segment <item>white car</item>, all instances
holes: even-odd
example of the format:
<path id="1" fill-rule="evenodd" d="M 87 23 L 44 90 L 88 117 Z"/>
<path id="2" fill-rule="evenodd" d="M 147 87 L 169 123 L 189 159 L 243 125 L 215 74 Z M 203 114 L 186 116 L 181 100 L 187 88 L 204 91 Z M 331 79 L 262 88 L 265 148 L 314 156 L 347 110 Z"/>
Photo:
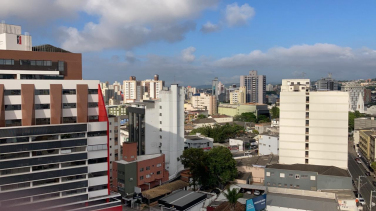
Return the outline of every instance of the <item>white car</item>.
<path id="1" fill-rule="evenodd" d="M 366 205 L 366 203 L 364 199 L 363 198 L 359 198 L 359 204 L 363 205 L 362 206 Z"/>
<path id="2" fill-rule="evenodd" d="M 254 193 L 255 196 L 258 196 L 262 193 L 258 190 L 255 190 Z"/>
<path id="3" fill-rule="evenodd" d="M 360 159 L 357 159 L 357 163 L 360 164 L 362 163 Z"/>

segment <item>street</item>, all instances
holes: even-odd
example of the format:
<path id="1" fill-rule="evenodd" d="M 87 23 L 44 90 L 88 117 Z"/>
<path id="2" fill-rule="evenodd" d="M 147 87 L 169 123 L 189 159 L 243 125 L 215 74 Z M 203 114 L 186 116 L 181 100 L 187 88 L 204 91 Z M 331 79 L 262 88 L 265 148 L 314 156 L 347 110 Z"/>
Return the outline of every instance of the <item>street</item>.
<path id="1" fill-rule="evenodd" d="M 358 164 L 355 160 L 356 156 L 356 153 L 353 147 L 353 142 L 349 140 L 348 163 L 348 168 L 352 177 L 355 182 L 356 186 L 356 190 L 358 186 L 358 180 L 359 176 L 365 176 L 365 172 L 369 170 L 368 169 L 366 170 L 362 164 Z M 370 203 L 369 203 L 371 191 L 372 191 L 376 190 L 372 183 L 373 180 L 372 175 L 368 177 L 361 177 L 361 185 L 360 192 L 363 198 L 365 199 L 367 207 L 368 207 Z M 376 192 L 372 194 L 376 197 Z M 376 202 L 375 198 L 373 201 Z"/>

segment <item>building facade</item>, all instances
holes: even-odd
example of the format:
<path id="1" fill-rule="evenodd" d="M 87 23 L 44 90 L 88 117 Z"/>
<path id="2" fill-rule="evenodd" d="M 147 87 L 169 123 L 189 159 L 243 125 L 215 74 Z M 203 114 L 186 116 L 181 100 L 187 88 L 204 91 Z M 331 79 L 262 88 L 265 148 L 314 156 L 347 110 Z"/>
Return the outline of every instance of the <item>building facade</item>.
<path id="1" fill-rule="evenodd" d="M 164 85 L 164 81 L 160 80 L 159 79 L 159 75 L 154 75 L 154 77 L 151 81 L 151 79 L 143 80 L 141 83 L 143 90 L 142 89 L 144 97 L 144 99 L 152 99 L 154 100 L 159 98 L 159 93 L 162 89 Z"/>
<path id="2" fill-rule="evenodd" d="M 215 99 L 218 100 L 218 95 L 220 94 L 220 90 L 218 88 L 219 83 L 218 78 L 219 77 L 215 77 L 214 81 L 213 79 L 212 82 L 212 96 L 215 96 Z"/>
<path id="3" fill-rule="evenodd" d="M 375 144 L 376 132 L 376 128 L 372 128 L 368 129 L 363 129 L 359 130 L 359 151 L 368 161 L 373 162 L 375 161 L 375 148 L 376 150 Z"/>
<path id="4" fill-rule="evenodd" d="M 359 111 L 360 113 L 364 113 L 364 87 L 357 83 L 351 82 L 345 84 L 341 87 L 341 91 L 346 92 L 349 94 L 349 102 L 348 100 L 349 111 Z"/>
<path id="5" fill-rule="evenodd" d="M 127 115 L 127 105 L 125 104 L 121 104 L 123 105 L 112 105 L 106 106 L 108 114 L 110 115 L 119 116 L 123 116 Z"/>
<path id="6" fill-rule="evenodd" d="M 238 104 L 236 103 L 242 104 L 246 103 L 246 87 L 245 86 L 239 87 L 239 89 L 231 92 L 230 93 L 230 104 Z"/>
<path id="7" fill-rule="evenodd" d="M 339 90 L 338 81 L 333 79 L 331 76 L 331 74 L 328 74 L 330 75 L 326 78 L 321 78 L 320 80 L 316 81 L 316 90 L 320 90 L 325 91 L 323 90 L 331 91 L 335 90 L 333 91 Z"/>
<path id="8" fill-rule="evenodd" d="M 191 101 L 192 107 L 195 109 L 201 109 L 208 110 L 209 115 L 213 115 L 218 113 L 217 106 L 217 101 L 216 96 L 203 93 L 198 94 L 200 95 L 196 95 L 192 96 Z"/>
<path id="9" fill-rule="evenodd" d="M 347 169 L 348 157 L 348 101 L 349 97 L 347 93 L 338 91 L 324 91 L 310 92 L 310 79 L 287 79 L 282 81 L 280 105 L 280 134 L 279 155 L 281 164 L 293 164 L 297 163 L 302 164 L 327 165 Z"/>
<path id="10" fill-rule="evenodd" d="M 201 134 L 197 134 L 195 135 L 189 135 L 184 137 L 184 141 L 185 149 L 194 148 L 199 148 L 204 150 L 205 151 L 209 150 L 213 148 L 214 139 L 209 137 L 202 136 Z"/>
<path id="11" fill-rule="evenodd" d="M 160 93 L 160 99 L 153 101 L 145 101 L 140 104 L 135 104 L 128 108 L 129 110 L 129 142 L 138 142 L 138 155 L 143 155 L 156 154 L 160 153 L 165 154 L 166 168 L 169 172 L 170 178 L 175 178 L 183 168 L 183 166 L 177 158 L 182 154 L 184 147 L 184 90 L 177 85 L 171 85 L 170 88 L 164 88 Z"/>
<path id="12" fill-rule="evenodd" d="M 218 114 L 231 116 L 233 117 L 240 114 L 250 112 L 254 113 L 256 116 L 261 115 L 265 115 L 269 117 L 269 111 L 267 105 L 263 104 L 248 103 L 246 104 L 236 104 L 230 105 L 232 104 L 227 104 L 221 103 L 223 104 L 219 104 L 218 109 Z"/>
<path id="13" fill-rule="evenodd" d="M 73 54 L 62 49 L 47 45 L 24 49 L 14 48 L 7 43 L 16 40 L 6 39 L 6 50 L 0 50 L 0 60 L 12 61 L 0 64 L 0 73 L 3 77 L 0 81 L 0 100 L 1 104 L 0 125 L 0 210 L 54 210 L 58 209 L 65 210 L 82 208 L 88 210 L 122 210 L 121 202 L 116 199 L 119 195 L 110 192 L 108 119 L 99 81 L 91 80 L 82 80 L 82 73 L 81 54 Z M 23 35 L 13 34 L 12 37 Z"/>
<path id="14" fill-rule="evenodd" d="M 279 155 L 279 137 L 278 135 L 266 134 L 268 135 L 261 134 L 263 135 L 259 135 L 259 150 L 258 152 L 260 156 L 265 155 L 273 154 L 274 155 Z"/>
<path id="15" fill-rule="evenodd" d="M 257 103 L 266 103 L 266 76 L 264 75 L 258 75 L 256 70 L 251 70 L 253 71 L 249 71 L 249 75 L 246 75 L 240 76 L 240 87 L 245 86 L 246 88 L 246 102 Z"/>
<path id="16" fill-rule="evenodd" d="M 127 80 L 123 81 L 123 98 L 124 103 L 137 102 L 141 100 L 143 95 L 143 90 L 141 85 L 141 81 L 137 81 L 135 76 L 130 76 L 129 80 Z"/>

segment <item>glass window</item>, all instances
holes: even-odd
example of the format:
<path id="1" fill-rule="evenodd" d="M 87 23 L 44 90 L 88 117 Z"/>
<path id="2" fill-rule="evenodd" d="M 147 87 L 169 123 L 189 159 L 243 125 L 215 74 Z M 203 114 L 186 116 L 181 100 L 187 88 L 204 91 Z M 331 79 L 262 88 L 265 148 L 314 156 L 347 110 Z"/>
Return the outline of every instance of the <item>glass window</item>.
<path id="1" fill-rule="evenodd" d="M 63 89 L 63 94 L 69 95 L 70 94 L 74 95 L 75 93 L 76 95 L 76 90 L 74 89 Z"/>
<path id="2" fill-rule="evenodd" d="M 21 110 L 21 105 L 19 104 L 15 104 L 11 105 L 5 105 L 5 110 Z"/>
<path id="3" fill-rule="evenodd" d="M 60 135 L 61 139 L 68 139 L 79 138 L 83 138 L 85 137 L 85 133 L 74 133 L 72 134 L 62 134 Z"/>
<path id="4" fill-rule="evenodd" d="M 33 201 L 38 201 L 47 199 L 60 197 L 60 193 L 49 193 L 51 194 L 47 194 L 35 196 L 33 197 Z"/>
<path id="5" fill-rule="evenodd" d="M 107 136 L 107 131 L 95 131 L 93 132 L 89 132 L 87 133 L 88 137 L 101 136 Z"/>
<path id="6" fill-rule="evenodd" d="M 58 135 L 44 135 L 40 136 L 36 136 L 32 137 L 32 141 L 39 141 L 54 140 L 58 140 Z"/>
<path id="7" fill-rule="evenodd" d="M 35 124 L 38 125 L 43 125 L 50 124 L 50 118 L 36 118 L 35 120 Z"/>
<path id="8" fill-rule="evenodd" d="M 48 89 L 41 89 L 39 90 L 35 90 L 34 94 L 35 92 L 35 95 L 49 95 L 50 93 Z"/>
<path id="9" fill-rule="evenodd" d="M 21 90 L 4 90 L 4 95 L 21 95 Z"/>
<path id="10" fill-rule="evenodd" d="M 98 122 L 99 121 L 99 117 L 97 116 L 89 116 L 88 119 L 89 122 Z"/>
<path id="11" fill-rule="evenodd" d="M 22 126 L 21 121 L 21 119 L 16 119 L 12 120 L 6 120 L 5 122 L 5 126 L 7 127 Z"/>
<path id="12" fill-rule="evenodd" d="M 18 168 L 10 169 L 2 170 L 0 171 L 0 175 L 6 175 L 17 174 L 21 173 L 30 172 L 30 167 L 24 167 L 22 168 Z"/>
<path id="13" fill-rule="evenodd" d="M 86 179 L 86 175 L 84 174 L 82 175 L 76 175 L 72 176 L 64 177 L 61 178 L 61 181 L 64 182 L 75 180 Z"/>
<path id="14" fill-rule="evenodd" d="M 143 172 L 144 170 L 144 168 L 140 168 L 140 172 Z"/>
<path id="15" fill-rule="evenodd" d="M 160 175 L 161 173 L 161 171 L 157 171 L 157 175 Z"/>
<path id="16" fill-rule="evenodd" d="M 63 154 L 68 154 L 76 152 L 79 152 L 86 151 L 86 147 L 84 146 L 80 147 L 74 147 L 61 149 L 60 153 Z"/>
<path id="17" fill-rule="evenodd" d="M 89 108 L 98 107 L 98 103 L 96 102 L 89 102 L 88 105 Z"/>
<path id="18" fill-rule="evenodd" d="M 107 176 L 107 171 L 99 171 L 101 172 L 97 172 L 89 173 L 88 176 L 90 178 L 103 176 Z"/>
<path id="19" fill-rule="evenodd" d="M 9 185 L 6 185 L 1 187 L 1 191 L 3 191 L 17 189 L 28 187 L 30 187 L 30 182 L 24 182 L 26 183 L 21 183 Z"/>
<path id="20" fill-rule="evenodd" d="M 150 166 L 148 166 L 147 165 L 146 170 L 150 170 Z"/>
<path id="21" fill-rule="evenodd" d="M 59 154 L 59 150 L 57 149 L 51 149 L 49 150 L 33 151 L 32 152 L 32 156 L 43 156 L 48 155 Z"/>
<path id="22" fill-rule="evenodd" d="M 62 107 L 64 108 L 62 109 L 71 108 L 76 108 L 76 103 L 63 103 Z"/>
<path id="23" fill-rule="evenodd" d="M 76 117 L 63 117 L 63 123 L 76 123 L 77 122 Z"/>
<path id="24" fill-rule="evenodd" d="M 103 150 L 107 150 L 107 145 L 105 144 L 101 144 L 103 145 L 89 145 L 88 147 L 88 151 L 94 151 Z"/>
<path id="25" fill-rule="evenodd" d="M 44 61 L 44 66 L 52 66 L 52 61 Z"/>
<path id="26" fill-rule="evenodd" d="M 11 153 L 7 154 L 3 153 L 0 154 L 0 160 L 12 159 L 19 158 L 29 157 L 30 155 L 30 153 L 28 152 L 23 152 L 19 153 Z"/>
<path id="27" fill-rule="evenodd" d="M 43 61 L 39 60 L 37 60 L 36 63 L 37 66 L 43 66 Z"/>
<path id="28" fill-rule="evenodd" d="M 50 104 L 35 104 L 35 110 L 42 109 L 50 109 Z"/>
<path id="29" fill-rule="evenodd" d="M 63 67 L 65 66 L 64 61 L 58 61 L 58 71 L 64 71 L 65 68 Z"/>
<path id="30" fill-rule="evenodd" d="M 35 66 L 36 65 L 36 61 L 35 60 L 31 60 L 30 63 L 30 65 Z"/>
<path id="31" fill-rule="evenodd" d="M 88 94 L 98 94 L 98 89 L 88 89 Z"/>
<path id="32" fill-rule="evenodd" d="M 82 188 L 84 189 L 80 189 L 67 191 L 62 192 L 62 196 L 73 195 L 75 194 L 86 193 L 86 188 Z"/>
<path id="33" fill-rule="evenodd" d="M 107 185 L 98 185 L 96 186 L 92 186 L 88 188 L 88 190 L 89 192 L 94 191 L 100 190 L 107 189 Z"/>
<path id="34" fill-rule="evenodd" d="M 61 163 L 61 166 L 62 168 L 67 167 L 77 166 L 86 165 L 86 161 L 73 161 L 75 162 L 71 162 Z"/>
<path id="35" fill-rule="evenodd" d="M 0 65 L 4 65 L 4 59 L 0 59 Z"/>
<path id="36" fill-rule="evenodd" d="M 140 180 L 143 180 L 144 177 L 142 176 L 140 176 Z"/>
<path id="37" fill-rule="evenodd" d="M 14 60 L 10 59 L 6 59 L 5 61 L 4 59 L 4 65 L 14 65 Z"/>
<path id="38" fill-rule="evenodd" d="M 30 60 L 20 60 L 19 63 L 20 61 L 20 65 L 30 65 Z"/>
<path id="39" fill-rule="evenodd" d="M 59 168 L 59 164 L 48 164 L 46 165 L 33 166 L 32 168 L 32 171 L 38 171 L 42 170 L 51 169 Z"/>
<path id="40" fill-rule="evenodd" d="M 88 160 L 88 164 L 92 164 L 101 163 L 107 162 L 107 157 L 103 158 L 90 159 Z"/>
<path id="41" fill-rule="evenodd" d="M 33 186 L 45 185 L 46 184 L 57 183 L 59 182 L 59 178 L 55 178 L 53 179 L 48 179 L 44 180 L 36 181 L 33 182 Z"/>

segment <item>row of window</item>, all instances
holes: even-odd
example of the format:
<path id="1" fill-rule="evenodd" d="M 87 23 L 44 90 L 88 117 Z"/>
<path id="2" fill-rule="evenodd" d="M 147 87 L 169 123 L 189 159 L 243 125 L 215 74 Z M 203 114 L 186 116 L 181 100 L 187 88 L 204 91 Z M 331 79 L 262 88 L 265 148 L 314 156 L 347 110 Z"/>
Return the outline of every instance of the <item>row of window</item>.
<path id="1" fill-rule="evenodd" d="M 21 95 L 21 90 L 4 90 L 4 95 Z M 50 90 L 46 89 L 42 89 L 38 90 L 35 90 L 34 93 L 36 95 L 48 95 L 50 94 Z M 63 89 L 62 92 L 63 95 L 75 95 L 76 93 L 76 89 Z M 88 89 L 88 94 L 98 94 L 98 90 L 96 89 Z"/>
<path id="2" fill-rule="evenodd" d="M 0 65 L 14 65 L 14 60 L 12 59 L 0 59 Z"/>
<path id="3" fill-rule="evenodd" d="M 155 166 L 157 167 L 161 167 L 162 165 L 160 163 Z M 140 172 L 143 172 L 144 170 L 143 166 L 141 169 L 140 167 Z M 148 166 L 147 165 L 146 170 L 150 170 L 150 166 Z M 151 166 L 154 167 L 154 166 L 155 165 Z"/>
<path id="4" fill-rule="evenodd" d="M 11 120 L 5 120 L 5 126 L 7 127 L 11 127 L 22 126 L 22 120 L 20 119 L 15 119 Z M 35 121 L 35 125 L 43 125 L 50 124 L 50 118 L 36 118 Z M 77 123 L 77 117 L 63 117 L 62 119 L 62 123 Z M 89 116 L 88 119 L 89 122 L 97 122 L 99 119 L 99 117 L 97 116 Z"/>
<path id="5" fill-rule="evenodd" d="M 150 178 L 152 176 L 149 174 L 148 173 L 145 177 L 148 178 Z M 155 174 L 160 175 L 161 173 L 161 171 L 157 171 L 157 173 Z M 144 176 L 140 176 L 140 180 L 143 180 L 144 179 Z"/>
<path id="6" fill-rule="evenodd" d="M 5 105 L 5 110 L 21 110 L 21 105 L 19 104 L 14 104 L 10 105 Z M 35 110 L 46 109 L 50 109 L 50 104 L 35 104 L 34 106 Z M 75 108 L 77 107 L 76 103 L 63 103 L 62 106 L 63 109 L 71 108 Z M 88 108 L 93 108 L 98 107 L 98 103 L 93 102 L 89 102 L 88 104 Z"/>
<path id="7" fill-rule="evenodd" d="M 288 174 L 288 177 L 295 177 L 295 179 L 301 179 L 299 178 L 306 179 L 309 177 L 308 175 L 292 174 Z M 274 176 L 274 172 L 266 172 L 266 176 Z M 280 178 L 285 178 L 285 173 L 280 173 Z M 310 181 L 311 180 L 316 180 L 316 176 L 310 176 Z"/>
<path id="8" fill-rule="evenodd" d="M 103 145 L 94 145 L 88 146 L 88 151 L 94 151 L 103 150 L 107 150 L 107 145 L 105 144 L 101 144 Z"/>
<path id="9" fill-rule="evenodd" d="M 60 150 L 58 149 L 53 149 L 43 150 L 33 151 L 31 152 L 31 156 L 35 157 L 40 156 L 52 155 L 59 154 L 68 154 L 77 152 L 81 152 L 86 151 L 86 147 L 84 146 L 80 147 L 78 147 L 64 148 Z M 4 160 L 20 158 L 30 157 L 30 152 L 20 152 L 16 153 L 6 153 L 8 154 L 2 153 L 0 155 L 0 160 Z"/>

